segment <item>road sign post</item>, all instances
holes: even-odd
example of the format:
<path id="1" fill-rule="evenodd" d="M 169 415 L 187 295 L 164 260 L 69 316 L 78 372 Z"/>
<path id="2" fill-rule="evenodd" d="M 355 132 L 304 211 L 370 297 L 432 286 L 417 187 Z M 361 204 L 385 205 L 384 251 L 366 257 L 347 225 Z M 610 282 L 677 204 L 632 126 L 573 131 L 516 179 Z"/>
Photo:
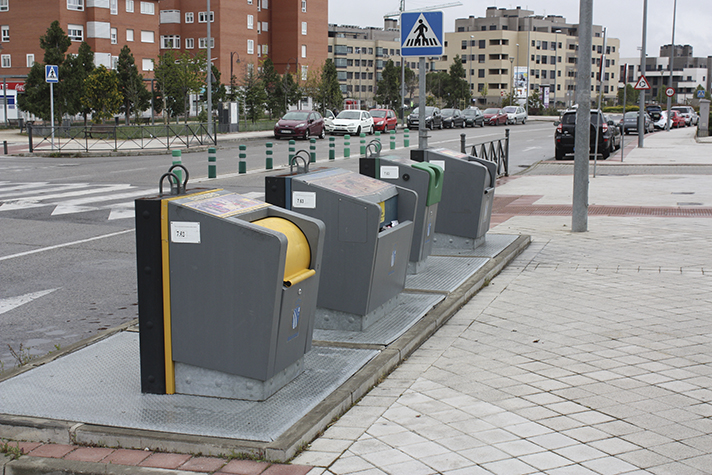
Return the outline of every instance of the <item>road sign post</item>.
<path id="1" fill-rule="evenodd" d="M 667 87 L 665 90 L 665 94 L 667 97 L 667 117 L 666 130 L 670 132 L 671 126 L 671 112 L 672 98 L 675 94 L 676 90 L 672 87 Z"/>
<path id="2" fill-rule="evenodd" d="M 51 150 L 54 151 L 54 107 L 53 84 L 58 82 L 58 65 L 45 65 L 45 78 L 46 82 L 50 84 L 50 98 L 51 120 Z"/>
<path id="3" fill-rule="evenodd" d="M 645 109 L 645 91 L 650 90 L 651 88 L 650 84 L 642 73 L 640 77 L 633 88 L 640 92 L 638 121 L 638 144 L 639 148 L 643 148 L 644 144 L 644 133 L 640 133 L 640 131 L 644 131 L 645 123 L 644 117 Z M 644 28 L 644 38 L 645 36 L 645 26 Z"/>
<path id="4" fill-rule="evenodd" d="M 427 136 L 425 120 L 425 62 L 427 56 L 443 56 L 443 12 L 403 12 L 400 19 L 401 31 L 401 57 L 419 57 L 419 121 L 418 125 L 419 133 L 419 149 L 424 150 L 427 146 Z"/>

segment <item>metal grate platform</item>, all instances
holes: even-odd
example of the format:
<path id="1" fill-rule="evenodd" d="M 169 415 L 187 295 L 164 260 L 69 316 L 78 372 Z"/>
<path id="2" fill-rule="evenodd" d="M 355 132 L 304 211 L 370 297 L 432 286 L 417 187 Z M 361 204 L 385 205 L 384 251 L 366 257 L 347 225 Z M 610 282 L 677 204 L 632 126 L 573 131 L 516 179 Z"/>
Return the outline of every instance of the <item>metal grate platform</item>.
<path id="1" fill-rule="evenodd" d="M 473 249 L 459 249 L 441 248 L 433 249 L 433 256 L 454 256 L 483 257 L 492 258 L 496 256 L 514 242 L 520 236 L 514 235 L 494 234 L 488 232 L 485 236 L 485 242 Z"/>
<path id="2" fill-rule="evenodd" d="M 425 315 L 431 309 L 446 297 L 440 294 L 423 294 L 403 292 L 397 296 L 397 306 L 393 311 L 362 331 L 328 330 L 314 329 L 313 340 L 325 342 L 331 342 L 361 344 L 387 345 L 394 341 Z"/>
<path id="3" fill-rule="evenodd" d="M 427 261 L 427 266 L 425 270 L 415 275 L 409 275 L 406 279 L 406 290 L 413 291 L 431 291 L 449 293 L 454 291 L 479 269 L 488 262 L 487 258 L 463 256 L 430 256 Z"/>
<path id="4" fill-rule="evenodd" d="M 0 383 L 0 413 L 173 433 L 269 442 L 277 438 L 345 382 L 359 369 L 379 353 L 375 350 L 316 347 L 305 356 L 305 372 L 264 402 L 256 402 L 194 396 L 141 394 L 140 388 L 138 333 L 122 332 L 93 345 Z"/>

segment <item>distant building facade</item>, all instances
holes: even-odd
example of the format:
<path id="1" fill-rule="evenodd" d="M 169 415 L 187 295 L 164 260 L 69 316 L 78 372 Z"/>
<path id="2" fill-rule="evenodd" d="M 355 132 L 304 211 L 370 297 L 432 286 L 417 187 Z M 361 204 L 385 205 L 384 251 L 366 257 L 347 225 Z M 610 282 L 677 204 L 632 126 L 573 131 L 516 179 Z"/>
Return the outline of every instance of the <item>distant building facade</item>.
<path id="1" fill-rule="evenodd" d="M 693 47 L 689 45 L 674 45 L 672 87 L 677 91 L 674 99 L 677 103 L 686 104 L 696 103 L 695 92 L 700 85 L 705 91 L 709 91 L 712 84 L 712 56 L 704 57 L 693 57 Z M 670 56 L 672 45 L 661 45 L 658 57 L 647 57 L 644 75 L 652 87 L 646 99 L 662 101 L 664 91 L 670 84 Z M 640 57 L 620 59 L 622 63 L 620 67 L 621 87 L 625 84 L 635 85 L 640 75 Z"/>
<path id="2" fill-rule="evenodd" d="M 517 97 L 523 99 L 536 90 L 543 96 L 548 96 L 548 105 L 569 106 L 575 101 L 576 78 L 578 58 L 578 25 L 567 23 L 563 17 L 555 15 L 540 16 L 529 10 L 488 7 L 485 17 L 471 17 L 455 20 L 455 32 L 445 33 L 445 48 L 443 57 L 433 63 L 434 70 L 447 71 L 456 55 L 460 56 L 474 102 L 482 106 L 499 104 L 503 96 L 515 91 Z M 592 25 L 592 77 L 591 82 L 592 100 L 602 90 L 604 100 L 615 101 L 618 85 L 620 40 L 607 37 L 605 51 L 605 70 L 602 85 L 597 79 L 604 47 L 604 35 L 602 25 Z"/>

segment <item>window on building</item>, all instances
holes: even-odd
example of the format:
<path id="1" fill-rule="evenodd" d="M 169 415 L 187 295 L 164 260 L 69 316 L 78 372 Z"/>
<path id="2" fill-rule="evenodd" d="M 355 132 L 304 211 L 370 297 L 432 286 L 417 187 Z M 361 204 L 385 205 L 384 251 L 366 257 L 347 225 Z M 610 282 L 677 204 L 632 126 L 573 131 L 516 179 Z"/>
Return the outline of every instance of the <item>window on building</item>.
<path id="1" fill-rule="evenodd" d="M 262 0 L 261 3 L 261 7 L 264 9 L 268 9 L 268 0 Z"/>
<path id="2" fill-rule="evenodd" d="M 194 21 L 194 13 L 192 12 L 186 12 L 185 15 L 185 23 L 193 23 Z"/>
<path id="3" fill-rule="evenodd" d="M 67 0 L 67 9 L 72 10 L 84 11 L 84 0 Z"/>
<path id="4" fill-rule="evenodd" d="M 336 68 L 346 68 L 347 66 L 347 59 L 345 58 L 335 58 L 334 62 Z"/>
<path id="5" fill-rule="evenodd" d="M 254 4 L 253 3 L 253 0 L 247 0 L 247 4 L 250 5 Z"/>
<path id="6" fill-rule="evenodd" d="M 208 13 L 209 12 L 199 12 L 198 17 L 198 22 L 201 23 L 207 23 Z M 214 22 L 214 12 L 210 11 L 210 23 Z"/>
<path id="7" fill-rule="evenodd" d="M 33 66 L 35 62 L 35 58 L 34 54 L 27 54 L 26 57 L 26 65 L 27 67 L 31 67 Z"/>
<path id="8" fill-rule="evenodd" d="M 126 12 L 131 13 L 135 12 L 134 11 L 134 0 L 125 0 L 125 6 Z"/>
<path id="9" fill-rule="evenodd" d="M 72 41 L 78 41 L 80 42 L 84 40 L 83 33 L 83 25 L 77 25 L 69 24 L 67 30 L 67 34 Z"/>
<path id="10" fill-rule="evenodd" d="M 247 15 L 247 28 L 249 29 L 253 29 L 254 27 L 254 16 L 252 15 Z"/>
<path id="11" fill-rule="evenodd" d="M 143 58 L 142 61 L 142 70 L 145 71 L 153 71 L 154 67 L 154 63 L 153 59 L 147 58 Z"/>
<path id="12" fill-rule="evenodd" d="M 485 61 L 485 56 L 484 54 L 480 54 L 479 56 L 478 54 L 478 63 L 484 63 Z"/>
<path id="13" fill-rule="evenodd" d="M 306 13 L 307 11 L 307 0 L 302 0 L 301 2 L 301 6 L 302 12 Z"/>
<path id="14" fill-rule="evenodd" d="M 155 41 L 155 35 L 154 31 L 150 30 L 142 30 L 141 33 L 141 42 L 144 43 L 154 43 Z"/>
<path id="15" fill-rule="evenodd" d="M 185 48 L 188 49 L 194 49 L 194 38 L 186 38 L 185 41 Z"/>
<path id="16" fill-rule="evenodd" d="M 335 45 L 335 55 L 346 55 L 348 51 L 348 49 L 346 45 Z"/>
<path id="17" fill-rule="evenodd" d="M 306 45 L 302 45 L 301 48 L 301 58 L 306 58 L 307 56 L 307 47 Z"/>
<path id="18" fill-rule="evenodd" d="M 1 34 L 1 38 L 2 42 L 9 42 L 10 40 L 10 36 L 9 25 L 4 25 L 0 28 Z"/>
<path id="19" fill-rule="evenodd" d="M 0 0 L 0 11 L 9 11 L 9 0 Z"/>
<path id="20" fill-rule="evenodd" d="M 467 40 L 462 40 L 461 43 L 461 49 L 463 50 L 467 49 Z"/>
<path id="21" fill-rule="evenodd" d="M 485 76 L 485 69 L 479 69 L 478 72 L 478 77 L 480 78 L 484 78 Z"/>
<path id="22" fill-rule="evenodd" d="M 254 54 L 254 40 L 247 40 L 247 54 Z M 202 37 L 201 40 L 204 40 Z"/>
<path id="23" fill-rule="evenodd" d="M 118 42 L 118 38 L 117 40 L 118 33 L 117 28 L 111 28 L 110 30 L 110 34 L 111 44 L 117 44 Z"/>
<path id="24" fill-rule="evenodd" d="M 485 49 L 486 47 L 486 40 L 479 40 L 479 46 L 478 44 L 479 49 Z"/>
<path id="25" fill-rule="evenodd" d="M 118 0 L 110 0 L 110 14 L 113 15 L 118 15 Z"/>
<path id="26" fill-rule="evenodd" d="M 302 22 L 301 27 L 301 34 L 303 35 L 307 35 L 307 22 Z"/>
<path id="27" fill-rule="evenodd" d="M 199 49 L 207 49 L 207 38 L 205 37 L 203 38 L 199 38 L 199 43 L 198 45 Z M 210 47 L 214 49 L 214 38 L 211 37 Z M 254 41 L 253 43 L 253 50 L 254 48 Z M 247 40 L 249 41 L 247 42 L 251 41 L 253 40 Z M 251 54 L 253 53 L 248 53 Z"/>
<path id="28" fill-rule="evenodd" d="M 180 35 L 164 35 L 160 37 L 161 41 L 161 49 L 180 49 Z"/>
<path id="29" fill-rule="evenodd" d="M 155 4 L 151 2 L 149 2 L 141 1 L 141 13 L 143 14 L 154 15 L 155 13 Z"/>
<path id="30" fill-rule="evenodd" d="M 133 42 L 134 40 L 134 30 L 132 29 L 127 29 L 126 32 L 126 41 L 129 42 Z"/>
<path id="31" fill-rule="evenodd" d="M 267 22 L 262 22 L 262 31 L 266 32 L 267 30 L 268 32 L 268 27 L 269 23 Z"/>
<path id="32" fill-rule="evenodd" d="M 2 54 L 1 57 L 1 64 L 2 68 L 10 68 L 11 66 L 11 55 L 9 54 Z"/>

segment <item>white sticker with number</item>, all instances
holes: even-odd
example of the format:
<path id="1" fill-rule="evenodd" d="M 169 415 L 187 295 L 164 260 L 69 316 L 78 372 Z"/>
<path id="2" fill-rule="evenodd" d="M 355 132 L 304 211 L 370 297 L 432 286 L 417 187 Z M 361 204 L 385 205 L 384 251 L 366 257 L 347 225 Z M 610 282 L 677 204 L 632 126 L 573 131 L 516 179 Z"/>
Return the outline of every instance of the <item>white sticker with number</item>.
<path id="1" fill-rule="evenodd" d="M 316 196 L 315 192 L 300 192 L 294 191 L 292 197 L 292 208 L 305 208 L 312 209 L 316 208 Z"/>
<path id="2" fill-rule="evenodd" d="M 200 227 L 200 222 L 177 222 L 171 221 L 171 242 L 178 243 L 193 243 L 198 244 L 201 242 Z"/>
<path id="3" fill-rule="evenodd" d="M 381 166 L 380 169 L 380 179 L 399 179 L 399 166 Z"/>
<path id="4" fill-rule="evenodd" d="M 431 160 L 429 163 L 439 166 L 444 172 L 445 170 L 445 161 L 443 160 Z"/>

